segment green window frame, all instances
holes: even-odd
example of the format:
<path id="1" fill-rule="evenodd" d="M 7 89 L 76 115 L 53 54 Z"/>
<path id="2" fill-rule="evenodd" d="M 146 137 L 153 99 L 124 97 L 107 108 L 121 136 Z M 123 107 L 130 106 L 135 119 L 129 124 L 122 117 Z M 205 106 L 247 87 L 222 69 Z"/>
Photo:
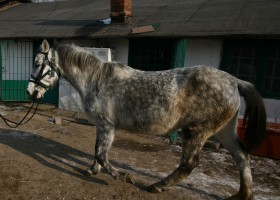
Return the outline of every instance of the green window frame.
<path id="1" fill-rule="evenodd" d="M 280 40 L 260 40 L 254 39 L 250 40 L 240 39 L 229 39 L 224 41 L 222 59 L 220 68 L 225 71 L 235 76 L 240 79 L 248 81 L 254 84 L 257 89 L 263 97 L 268 98 L 280 99 Z"/>

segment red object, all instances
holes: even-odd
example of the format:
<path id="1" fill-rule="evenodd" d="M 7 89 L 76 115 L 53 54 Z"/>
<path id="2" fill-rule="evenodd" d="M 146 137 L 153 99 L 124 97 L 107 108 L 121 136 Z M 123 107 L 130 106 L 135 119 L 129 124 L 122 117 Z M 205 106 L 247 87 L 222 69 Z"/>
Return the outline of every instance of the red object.
<path id="1" fill-rule="evenodd" d="M 258 148 L 252 152 L 252 155 L 261 156 L 270 158 L 275 159 L 280 159 L 280 124 L 272 123 L 267 123 L 267 136 Z M 240 139 L 243 141 L 246 130 L 246 128 L 242 126 L 242 121 L 243 120 L 239 119 L 238 130 L 238 134 Z"/>

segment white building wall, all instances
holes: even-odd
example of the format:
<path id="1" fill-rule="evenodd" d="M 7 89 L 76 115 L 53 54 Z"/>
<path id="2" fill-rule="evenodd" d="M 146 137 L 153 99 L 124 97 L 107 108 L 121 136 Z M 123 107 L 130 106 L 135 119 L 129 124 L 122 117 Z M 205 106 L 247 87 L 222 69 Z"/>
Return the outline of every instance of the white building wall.
<path id="1" fill-rule="evenodd" d="M 267 116 L 267 121 L 270 122 L 276 123 L 280 123 L 280 100 L 272 99 L 263 98 L 266 110 Z M 240 111 L 240 115 L 243 116 L 245 111 L 245 103 L 243 97 L 242 98 Z"/>
<path id="2" fill-rule="evenodd" d="M 199 39 L 190 39 L 188 40 L 187 41 L 187 48 L 185 60 L 185 65 L 183 66 L 189 67 L 197 65 L 205 65 L 214 67 L 219 68 L 221 59 L 222 51 L 222 40 Z M 280 123 L 280 100 L 270 99 L 268 99 L 264 98 L 265 108 L 266 106 L 267 117 L 269 122 L 273 122 Z M 243 99 L 242 97 L 240 112 L 240 117 L 241 119 L 244 114 L 245 108 L 245 104 Z"/>
<path id="3" fill-rule="evenodd" d="M 280 123 L 280 100 L 270 99 L 264 99 L 265 104 L 268 117 L 268 121 L 278 123 Z"/>
<path id="4" fill-rule="evenodd" d="M 103 46 L 101 47 L 107 47 L 115 50 L 115 60 L 118 62 L 122 63 L 126 65 L 128 64 L 129 44 L 129 40 L 127 39 L 103 39 L 102 41 L 101 39 L 99 43 Z"/>
<path id="5" fill-rule="evenodd" d="M 222 49 L 222 40 L 218 40 L 200 39 L 190 39 L 188 40 L 187 41 L 187 47 L 185 61 L 185 66 L 189 67 L 197 65 L 204 65 L 211 66 L 217 68 L 219 68 L 220 62 L 220 57 Z"/>

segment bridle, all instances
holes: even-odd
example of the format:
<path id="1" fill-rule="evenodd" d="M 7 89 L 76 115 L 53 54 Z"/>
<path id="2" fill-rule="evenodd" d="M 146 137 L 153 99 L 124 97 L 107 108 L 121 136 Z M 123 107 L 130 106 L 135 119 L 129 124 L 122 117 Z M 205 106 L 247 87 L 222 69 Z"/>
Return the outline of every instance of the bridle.
<path id="1" fill-rule="evenodd" d="M 42 87 L 46 90 L 48 90 L 51 86 L 52 85 L 47 85 L 41 81 L 48 75 L 51 75 L 51 77 L 54 77 L 54 73 L 56 73 L 58 75 L 58 79 L 61 75 L 61 73 L 58 66 L 56 64 L 54 60 L 54 59 L 53 55 L 51 61 L 48 56 L 49 52 L 49 51 L 47 52 L 37 52 L 44 55 L 44 61 L 41 65 L 42 65 L 40 70 L 36 78 L 32 73 L 31 75 L 31 79 L 30 77 L 29 82 L 32 82 Z M 50 69 L 45 72 L 44 71 L 46 66 L 50 66 Z M 40 65 L 36 65 L 35 63 L 35 68 L 41 67 L 40 66 Z"/>
<path id="2" fill-rule="evenodd" d="M 50 51 L 46 52 L 37 52 L 45 55 L 44 59 L 45 58 L 37 77 L 35 77 L 32 73 L 31 75 L 31 79 L 30 77 L 29 82 L 32 82 L 42 87 L 46 90 L 48 90 L 51 86 L 52 85 L 47 85 L 41 81 L 48 75 L 51 75 L 51 77 L 54 77 L 54 73 L 56 73 L 58 75 L 58 79 L 61 75 L 61 73 L 58 66 L 56 65 L 54 60 L 49 60 L 48 56 L 49 52 Z M 1 115 L 1 112 L 0 114 L 0 118 L 2 118 L 7 126 L 12 127 L 10 128 L 15 128 L 21 125 L 25 124 L 31 120 L 35 114 L 37 110 L 39 103 L 36 98 L 37 97 L 34 97 L 32 105 L 26 114 L 20 122 L 15 122 L 8 119 Z M 36 102 L 37 104 L 33 113 L 30 118 L 26 120 L 27 117 L 33 108 L 35 104 Z M 50 66 L 50 69 L 48 70 L 44 73 L 44 70 L 46 66 Z M 35 65 L 36 68 L 40 67 L 40 65 Z"/>

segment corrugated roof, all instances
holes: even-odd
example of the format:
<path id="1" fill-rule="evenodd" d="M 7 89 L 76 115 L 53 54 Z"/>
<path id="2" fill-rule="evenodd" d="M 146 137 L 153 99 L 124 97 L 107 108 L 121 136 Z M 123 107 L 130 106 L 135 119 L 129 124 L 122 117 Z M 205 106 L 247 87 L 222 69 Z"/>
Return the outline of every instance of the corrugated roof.
<path id="1" fill-rule="evenodd" d="M 244 35 L 271 36 L 280 36 L 280 0 L 175 0 L 152 0 L 148 1 L 138 0 L 133 0 L 132 19 L 127 23 L 112 23 L 108 26 L 99 21 L 108 18 L 110 13 L 110 1 L 96 0 L 71 0 L 50 3 L 27 3 L 16 6 L 9 9 L 0 11 L 0 38 L 52 38 L 87 37 L 91 38 L 110 37 L 135 37 L 139 36 L 156 37 L 175 37 L 200 36 L 198 37 L 213 36 Z M 131 35 L 131 28 L 152 24 L 157 24 L 157 29 L 153 32 Z"/>

